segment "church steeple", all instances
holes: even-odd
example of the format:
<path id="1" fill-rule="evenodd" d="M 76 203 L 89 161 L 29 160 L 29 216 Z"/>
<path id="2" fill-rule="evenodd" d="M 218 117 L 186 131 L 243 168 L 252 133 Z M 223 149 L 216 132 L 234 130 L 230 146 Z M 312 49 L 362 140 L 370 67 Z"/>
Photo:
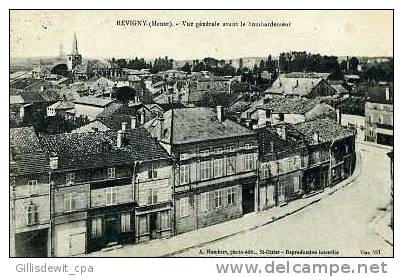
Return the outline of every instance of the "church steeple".
<path id="1" fill-rule="evenodd" d="M 74 55 L 75 55 L 79 54 L 78 49 L 78 45 L 77 40 L 76 33 L 74 33 L 73 41 L 72 50 L 71 54 Z"/>
<path id="2" fill-rule="evenodd" d="M 72 48 L 71 54 L 67 54 L 68 58 L 67 64 L 68 68 L 69 71 L 73 71 L 73 69 L 75 69 L 77 65 L 81 65 L 82 63 L 82 57 L 79 53 L 78 50 L 78 46 L 76 34 L 74 33 Z"/>

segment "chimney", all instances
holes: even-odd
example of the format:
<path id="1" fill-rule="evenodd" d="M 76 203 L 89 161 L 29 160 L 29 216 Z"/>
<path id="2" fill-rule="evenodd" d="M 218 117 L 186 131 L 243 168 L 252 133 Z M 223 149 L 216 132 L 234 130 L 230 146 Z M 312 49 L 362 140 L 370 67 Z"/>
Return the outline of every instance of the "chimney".
<path id="1" fill-rule="evenodd" d="M 257 113 L 258 113 L 258 126 L 261 127 L 266 126 L 267 118 L 267 110 L 259 109 Z"/>
<path id="2" fill-rule="evenodd" d="M 342 115 L 340 107 L 338 107 L 335 109 L 336 113 L 337 123 L 340 124 L 341 124 L 341 119 Z"/>
<path id="3" fill-rule="evenodd" d="M 126 132 L 128 124 L 127 122 L 122 122 L 122 131 L 125 132 Z"/>
<path id="4" fill-rule="evenodd" d="M 137 126 L 137 120 L 136 116 L 132 116 L 130 117 L 131 121 L 131 129 L 135 129 Z"/>
<path id="5" fill-rule="evenodd" d="M 142 126 L 145 122 L 145 110 L 143 110 L 140 114 L 140 123 Z"/>
<path id="6" fill-rule="evenodd" d="M 225 119 L 224 113 L 224 109 L 223 106 L 218 106 L 216 107 L 217 111 L 217 118 L 219 122 L 223 122 Z"/>
<path id="7" fill-rule="evenodd" d="M 53 170 L 59 169 L 58 168 L 58 157 L 56 153 L 51 153 L 51 156 L 49 158 L 49 168 Z"/>
<path id="8" fill-rule="evenodd" d="M 158 123 L 157 126 L 157 139 L 158 141 L 162 140 L 164 127 L 164 118 L 161 116 L 157 118 Z"/>
<path id="9" fill-rule="evenodd" d="M 278 126 L 276 130 L 278 135 L 284 140 L 286 139 L 286 133 L 285 126 L 283 125 L 279 126 Z"/>
<path id="10" fill-rule="evenodd" d="M 319 143 L 319 133 L 318 132 L 314 132 L 313 134 L 313 138 L 312 136 L 314 142 L 317 143 Z"/>
<path id="11" fill-rule="evenodd" d="M 388 101 L 390 100 L 390 92 L 389 87 L 386 87 L 385 90 L 385 100 Z"/>
<path id="12" fill-rule="evenodd" d="M 117 148 L 121 148 L 123 145 L 123 132 L 122 130 L 118 130 L 117 133 Z"/>

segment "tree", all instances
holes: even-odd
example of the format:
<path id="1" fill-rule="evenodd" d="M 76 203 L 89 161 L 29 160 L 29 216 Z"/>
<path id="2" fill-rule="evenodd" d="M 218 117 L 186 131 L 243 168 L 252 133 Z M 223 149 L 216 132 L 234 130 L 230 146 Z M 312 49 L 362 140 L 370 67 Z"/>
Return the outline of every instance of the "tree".
<path id="1" fill-rule="evenodd" d="M 355 71 L 359 70 L 358 69 L 359 61 L 356 57 L 352 57 L 349 62 L 350 66 L 350 70 Z"/>
<path id="2" fill-rule="evenodd" d="M 244 68 L 243 60 L 241 57 L 239 60 L 239 69 L 242 73 L 243 68 Z"/>
<path id="3" fill-rule="evenodd" d="M 66 64 L 59 64 L 57 65 L 51 69 L 50 73 L 53 74 L 55 74 L 67 77 L 68 75 L 68 68 Z"/>
<path id="4" fill-rule="evenodd" d="M 123 86 L 116 89 L 116 91 L 113 96 L 115 98 L 119 100 L 124 103 L 126 103 L 130 101 L 131 100 L 135 100 L 136 95 L 137 95 L 136 91 L 132 88 L 127 86 Z"/>
<path id="5" fill-rule="evenodd" d="M 185 73 L 190 74 L 192 70 L 191 66 L 187 63 L 189 62 L 184 63 L 186 64 L 181 68 L 181 70 L 187 72 Z"/>

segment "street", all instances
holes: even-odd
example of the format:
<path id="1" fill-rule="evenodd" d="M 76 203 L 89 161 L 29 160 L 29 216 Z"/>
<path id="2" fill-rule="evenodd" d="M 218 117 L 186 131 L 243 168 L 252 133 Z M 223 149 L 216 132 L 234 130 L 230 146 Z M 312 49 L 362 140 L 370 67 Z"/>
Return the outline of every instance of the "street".
<path id="1" fill-rule="evenodd" d="M 303 250 L 308 251 L 331 251 L 338 252 L 336 256 L 393 256 L 393 247 L 387 243 L 384 239 L 375 233 L 373 226 L 375 218 L 386 215 L 384 208 L 388 206 L 390 194 L 390 172 L 389 159 L 386 154 L 388 150 L 362 144 L 358 144 L 357 151 L 361 151 L 362 161 L 362 170 L 360 176 L 351 184 L 336 193 L 327 196 L 319 202 L 304 209 L 297 213 L 275 222 L 248 232 L 240 234 L 212 243 L 180 253 L 178 256 L 206 256 L 207 252 L 233 250 L 240 251 L 252 250 L 253 255 L 262 256 L 272 250 L 280 251 L 279 256 L 285 256 L 286 250 L 293 251 Z M 244 253 L 238 256 L 245 256 Z"/>

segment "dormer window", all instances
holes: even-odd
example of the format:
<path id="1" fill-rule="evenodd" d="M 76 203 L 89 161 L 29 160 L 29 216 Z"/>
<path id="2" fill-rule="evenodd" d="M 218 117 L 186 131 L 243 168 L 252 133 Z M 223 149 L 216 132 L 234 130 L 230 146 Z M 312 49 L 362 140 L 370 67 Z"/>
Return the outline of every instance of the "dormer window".
<path id="1" fill-rule="evenodd" d="M 151 165 L 151 167 L 148 171 L 148 179 L 156 179 L 157 177 L 157 170 L 154 168 L 155 167 Z"/>
<path id="2" fill-rule="evenodd" d="M 201 150 L 200 153 L 202 155 L 208 155 L 209 154 L 209 150 Z"/>
<path id="3" fill-rule="evenodd" d="M 37 180 L 29 180 L 28 183 L 28 194 L 30 195 L 34 195 L 38 193 L 38 187 Z"/>
<path id="4" fill-rule="evenodd" d="M 75 173 L 73 172 L 68 172 L 70 173 L 66 173 L 66 184 L 73 184 L 75 180 Z"/>
<path id="5" fill-rule="evenodd" d="M 30 204 L 26 206 L 26 215 L 27 225 L 32 225 L 37 224 L 39 223 L 39 219 L 38 206 L 31 202 Z"/>
<path id="6" fill-rule="evenodd" d="M 109 169 L 108 167 L 107 174 L 107 178 L 110 179 L 114 179 L 115 177 L 115 167 L 110 167 Z"/>

